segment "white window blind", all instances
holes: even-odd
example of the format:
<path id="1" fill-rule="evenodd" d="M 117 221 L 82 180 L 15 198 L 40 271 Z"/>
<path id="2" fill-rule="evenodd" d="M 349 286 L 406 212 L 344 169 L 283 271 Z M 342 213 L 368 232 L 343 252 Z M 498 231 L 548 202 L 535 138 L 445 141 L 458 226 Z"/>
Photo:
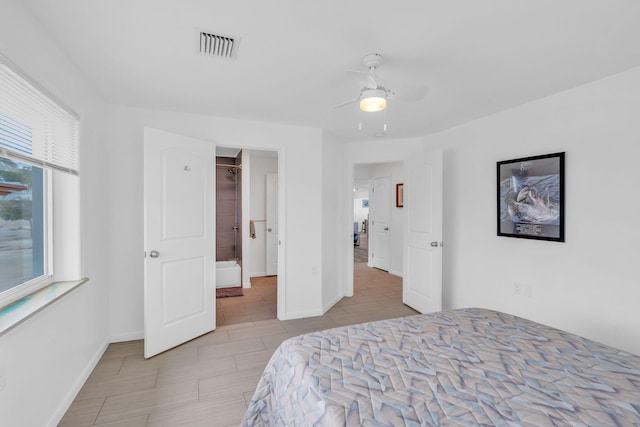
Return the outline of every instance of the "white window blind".
<path id="1" fill-rule="evenodd" d="M 78 118 L 54 100 L 5 58 L 0 55 L 0 155 L 21 159 L 40 165 L 66 171 L 74 174 L 78 174 Z"/>

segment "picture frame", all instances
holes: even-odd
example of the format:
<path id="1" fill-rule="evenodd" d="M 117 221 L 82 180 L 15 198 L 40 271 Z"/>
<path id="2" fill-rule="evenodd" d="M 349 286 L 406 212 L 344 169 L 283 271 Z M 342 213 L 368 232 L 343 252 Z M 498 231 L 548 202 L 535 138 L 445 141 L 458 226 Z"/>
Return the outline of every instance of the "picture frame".
<path id="1" fill-rule="evenodd" d="M 497 162 L 497 235 L 500 236 L 561 242 L 565 242 L 565 199 L 564 195 L 565 181 L 565 152 L 528 157 Z"/>
<path id="2" fill-rule="evenodd" d="M 363 199 L 362 202 L 362 208 L 368 208 L 369 206 L 369 200 L 367 199 Z"/>
<path id="3" fill-rule="evenodd" d="M 403 187 L 404 185 L 403 183 L 400 183 L 396 184 L 396 207 L 400 208 L 404 207 Z"/>

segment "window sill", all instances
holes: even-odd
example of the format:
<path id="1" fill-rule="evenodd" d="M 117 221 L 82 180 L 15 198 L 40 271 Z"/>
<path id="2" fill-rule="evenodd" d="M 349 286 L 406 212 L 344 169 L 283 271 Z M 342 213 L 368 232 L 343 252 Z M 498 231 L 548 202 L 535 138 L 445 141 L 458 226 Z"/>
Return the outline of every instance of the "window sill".
<path id="1" fill-rule="evenodd" d="M 90 279 L 84 278 L 76 281 L 71 281 L 55 282 L 43 288 L 16 301 L 0 310 L 0 336 L 22 322 L 45 307 Z"/>

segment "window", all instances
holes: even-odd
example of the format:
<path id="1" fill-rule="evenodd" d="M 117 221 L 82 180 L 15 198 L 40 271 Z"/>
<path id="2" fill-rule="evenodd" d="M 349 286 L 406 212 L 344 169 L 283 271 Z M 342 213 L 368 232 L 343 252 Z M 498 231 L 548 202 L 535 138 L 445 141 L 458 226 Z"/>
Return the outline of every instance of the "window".
<path id="1" fill-rule="evenodd" d="M 0 54 L 0 308 L 54 281 L 78 279 L 79 274 L 79 255 L 77 159 L 78 117 L 55 100 L 7 59 Z"/>
<path id="2" fill-rule="evenodd" d="M 43 187 L 44 177 L 42 168 L 5 158 L 0 157 L 0 293 L 45 275 L 45 247 L 44 194 Z"/>

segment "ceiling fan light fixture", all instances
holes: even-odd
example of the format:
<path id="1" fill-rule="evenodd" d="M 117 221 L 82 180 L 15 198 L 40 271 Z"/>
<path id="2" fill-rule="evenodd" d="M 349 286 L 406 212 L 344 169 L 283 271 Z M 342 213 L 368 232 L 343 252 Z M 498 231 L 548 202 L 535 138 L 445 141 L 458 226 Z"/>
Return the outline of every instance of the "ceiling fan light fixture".
<path id="1" fill-rule="evenodd" d="M 365 90 L 361 93 L 360 106 L 361 111 L 366 112 L 375 112 L 380 111 L 385 109 L 387 103 L 386 98 L 387 94 L 385 90 L 379 89 L 368 89 L 370 90 Z"/>
<path id="2" fill-rule="evenodd" d="M 380 97 L 367 97 L 369 98 L 364 98 L 360 100 L 360 107 L 361 111 L 366 112 L 375 112 L 383 110 L 386 108 L 386 98 Z"/>

